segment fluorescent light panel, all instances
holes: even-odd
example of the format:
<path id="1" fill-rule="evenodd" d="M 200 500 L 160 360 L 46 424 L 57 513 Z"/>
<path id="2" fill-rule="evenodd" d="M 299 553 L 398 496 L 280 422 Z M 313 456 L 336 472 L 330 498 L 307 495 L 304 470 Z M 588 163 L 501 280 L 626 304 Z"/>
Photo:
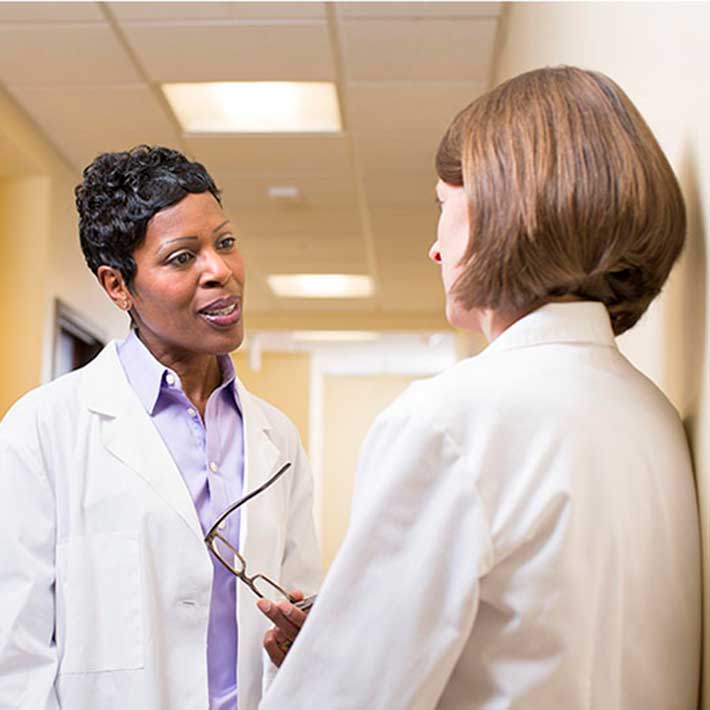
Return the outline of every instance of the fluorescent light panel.
<path id="1" fill-rule="evenodd" d="M 276 274 L 267 276 L 267 281 L 271 289 L 276 296 L 288 298 L 366 298 L 372 296 L 374 289 L 371 277 L 364 275 L 338 274 Z"/>
<path id="2" fill-rule="evenodd" d="M 185 83 L 163 84 L 162 89 L 184 131 L 191 133 L 204 133 L 337 132 L 341 130 L 340 114 L 335 86 L 332 82 L 211 82 L 207 83 Z"/>
<path id="3" fill-rule="evenodd" d="M 379 339 L 379 333 L 372 331 L 327 331 L 293 331 L 292 336 L 293 340 L 299 342 L 331 343 L 340 342 L 371 342 Z"/>

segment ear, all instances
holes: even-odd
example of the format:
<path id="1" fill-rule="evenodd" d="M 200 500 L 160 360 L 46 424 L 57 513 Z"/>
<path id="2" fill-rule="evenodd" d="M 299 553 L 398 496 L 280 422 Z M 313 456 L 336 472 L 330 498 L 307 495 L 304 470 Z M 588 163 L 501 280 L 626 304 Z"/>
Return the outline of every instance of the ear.
<path id="1" fill-rule="evenodd" d="M 130 291 L 126 285 L 122 275 L 118 269 L 103 265 L 97 269 L 97 279 L 111 300 L 122 310 L 128 312 L 132 306 L 132 299 Z"/>

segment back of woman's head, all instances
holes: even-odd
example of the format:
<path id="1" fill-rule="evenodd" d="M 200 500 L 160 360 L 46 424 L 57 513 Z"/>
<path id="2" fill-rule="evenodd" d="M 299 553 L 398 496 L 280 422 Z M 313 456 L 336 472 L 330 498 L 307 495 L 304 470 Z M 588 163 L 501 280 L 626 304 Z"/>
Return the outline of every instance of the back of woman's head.
<path id="1" fill-rule="evenodd" d="M 684 202 L 673 171 L 643 118 L 619 86 L 602 74 L 568 67 L 535 70 L 509 80 L 473 102 L 455 118 L 440 143 L 436 159 L 437 174 L 446 183 L 466 189 L 472 234 L 464 257 L 465 269 L 456 284 L 456 295 L 465 308 L 491 308 L 504 311 L 530 307 L 553 298 L 566 296 L 603 302 L 607 306 L 616 335 L 633 326 L 662 287 L 683 246 L 686 229 Z"/>
<path id="2" fill-rule="evenodd" d="M 149 220 L 158 212 L 180 201 L 190 193 L 210 192 L 219 203 L 221 194 L 203 164 L 191 161 L 178 151 L 160 146 L 139 145 L 127 151 L 101 154 L 84 169 L 82 183 L 75 188 L 76 205 L 79 216 L 80 243 L 87 265 L 95 274 L 101 264 L 117 268 L 130 288 L 136 269 L 132 253 L 143 241 Z"/>

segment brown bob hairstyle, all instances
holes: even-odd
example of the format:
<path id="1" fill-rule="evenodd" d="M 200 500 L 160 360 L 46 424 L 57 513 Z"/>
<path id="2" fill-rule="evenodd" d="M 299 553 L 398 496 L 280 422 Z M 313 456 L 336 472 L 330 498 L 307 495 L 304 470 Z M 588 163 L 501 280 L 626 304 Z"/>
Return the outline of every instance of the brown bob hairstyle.
<path id="1" fill-rule="evenodd" d="M 441 141 L 436 158 L 436 171 L 443 182 L 464 188 L 468 199 L 471 234 L 462 262 L 465 266 L 453 292 L 465 308 L 490 308 L 505 312 L 530 308 L 563 296 L 605 303 L 617 336 L 634 325 L 660 290 L 683 247 L 686 229 L 685 209 L 679 185 L 668 162 L 645 121 L 619 86 L 602 74 L 570 67 L 540 69 L 517 76 L 477 99 L 456 116 Z"/>

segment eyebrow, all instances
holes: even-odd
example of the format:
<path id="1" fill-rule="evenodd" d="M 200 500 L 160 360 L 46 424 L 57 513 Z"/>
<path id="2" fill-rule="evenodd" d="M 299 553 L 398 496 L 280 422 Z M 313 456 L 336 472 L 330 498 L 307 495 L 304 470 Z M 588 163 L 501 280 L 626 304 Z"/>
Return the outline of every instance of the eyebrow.
<path id="1" fill-rule="evenodd" d="M 199 240 L 197 236 L 190 235 L 186 235 L 168 240 L 162 243 L 157 251 L 162 252 L 164 248 L 168 246 L 177 242 L 186 241 L 184 240 L 194 241 Z M 226 220 L 212 230 L 213 234 L 219 232 L 226 225 L 230 223 L 230 220 Z"/>

